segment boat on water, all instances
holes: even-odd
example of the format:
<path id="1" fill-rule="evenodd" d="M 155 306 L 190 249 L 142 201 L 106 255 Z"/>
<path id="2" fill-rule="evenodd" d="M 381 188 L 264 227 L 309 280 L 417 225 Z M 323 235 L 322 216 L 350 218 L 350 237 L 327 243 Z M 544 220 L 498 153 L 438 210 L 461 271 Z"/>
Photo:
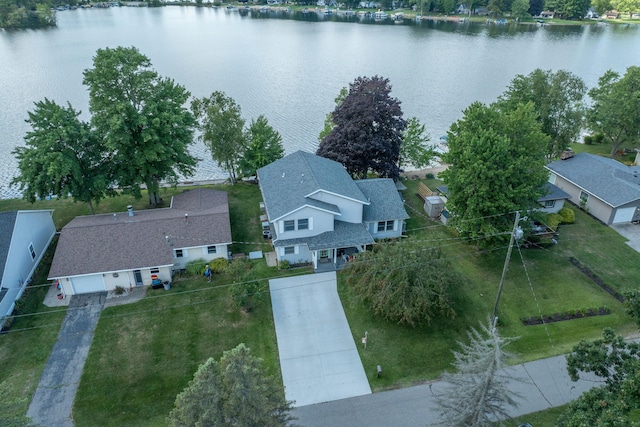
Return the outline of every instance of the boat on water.
<path id="1" fill-rule="evenodd" d="M 228 5 L 227 7 L 226 5 L 226 11 L 229 12 L 237 12 L 239 11 L 238 7 L 232 5 Z"/>
<path id="2" fill-rule="evenodd" d="M 379 10 L 373 14 L 373 18 L 377 21 L 380 21 L 385 20 L 388 18 L 388 14 L 383 11 Z"/>

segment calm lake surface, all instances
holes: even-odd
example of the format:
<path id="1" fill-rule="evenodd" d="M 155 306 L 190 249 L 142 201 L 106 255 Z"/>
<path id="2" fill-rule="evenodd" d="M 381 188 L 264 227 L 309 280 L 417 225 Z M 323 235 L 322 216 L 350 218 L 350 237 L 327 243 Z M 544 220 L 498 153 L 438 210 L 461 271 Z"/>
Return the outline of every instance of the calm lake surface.
<path id="1" fill-rule="evenodd" d="M 394 96 L 400 99 L 406 117 L 416 116 L 425 124 L 433 140 L 437 140 L 474 100 L 491 103 L 502 93 L 516 74 L 527 74 L 536 68 L 573 71 L 592 88 L 607 68 L 623 73 L 628 66 L 640 64 L 640 26 L 597 25 L 572 27 L 426 22 L 416 25 L 391 25 L 330 21 L 319 19 L 281 19 L 256 13 L 244 16 L 221 9 L 171 6 L 162 8 L 119 8 L 66 11 L 58 13 L 58 28 L 45 30 L 0 31 L 0 199 L 19 195 L 9 184 L 16 171 L 17 163 L 11 154 L 29 128 L 24 121 L 34 102 L 47 97 L 63 104 L 69 102 L 88 119 L 88 93 L 82 83 L 82 71 L 90 67 L 96 50 L 103 47 L 134 46 L 147 55 L 160 74 L 172 78 L 199 98 L 221 89 L 238 102 L 247 121 L 264 113 L 272 126 L 282 134 L 287 154 L 299 149 L 315 151 L 326 114 L 333 110 L 336 94 L 358 76 L 379 75 L 390 79 Z M 202 160 L 193 179 L 211 179 L 227 177 L 215 165 L 202 145 L 197 143 L 192 152 Z"/>

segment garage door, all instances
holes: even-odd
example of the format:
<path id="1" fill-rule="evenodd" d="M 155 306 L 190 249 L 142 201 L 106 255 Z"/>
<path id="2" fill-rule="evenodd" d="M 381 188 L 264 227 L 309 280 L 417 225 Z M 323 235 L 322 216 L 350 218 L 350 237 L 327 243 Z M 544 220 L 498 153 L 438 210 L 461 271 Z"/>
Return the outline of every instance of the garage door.
<path id="1" fill-rule="evenodd" d="M 75 277 L 71 279 L 73 288 L 75 294 L 79 294 L 97 292 L 106 290 L 104 282 L 102 275 L 92 275 L 90 276 L 85 276 Z"/>
<path id="2" fill-rule="evenodd" d="M 616 223 L 631 222 L 636 209 L 635 207 L 630 207 L 626 208 L 623 208 L 617 209 L 614 217 L 613 221 L 614 225 Z"/>

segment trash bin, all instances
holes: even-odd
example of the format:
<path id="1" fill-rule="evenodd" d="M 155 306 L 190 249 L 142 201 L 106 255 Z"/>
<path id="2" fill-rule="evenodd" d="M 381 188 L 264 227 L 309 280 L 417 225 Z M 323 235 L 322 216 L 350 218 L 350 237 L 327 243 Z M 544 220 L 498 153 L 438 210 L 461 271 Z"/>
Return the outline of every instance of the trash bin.
<path id="1" fill-rule="evenodd" d="M 163 283 L 165 291 L 166 290 L 170 290 L 171 286 L 171 283 L 168 281 L 164 281 Z"/>

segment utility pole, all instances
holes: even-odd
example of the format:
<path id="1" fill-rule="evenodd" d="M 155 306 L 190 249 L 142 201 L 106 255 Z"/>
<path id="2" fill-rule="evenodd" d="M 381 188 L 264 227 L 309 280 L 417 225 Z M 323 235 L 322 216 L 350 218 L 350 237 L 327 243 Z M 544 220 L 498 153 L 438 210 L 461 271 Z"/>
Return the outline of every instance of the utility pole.
<path id="1" fill-rule="evenodd" d="M 497 319 L 498 321 L 497 313 L 499 302 L 504 284 L 505 279 L 511 255 L 512 249 L 516 234 L 520 218 L 520 213 L 518 210 L 516 213 L 513 229 L 511 235 L 510 242 L 504 265 L 502 274 L 499 286 L 495 304 L 493 312 L 493 324 L 494 330 L 497 325 Z"/>

